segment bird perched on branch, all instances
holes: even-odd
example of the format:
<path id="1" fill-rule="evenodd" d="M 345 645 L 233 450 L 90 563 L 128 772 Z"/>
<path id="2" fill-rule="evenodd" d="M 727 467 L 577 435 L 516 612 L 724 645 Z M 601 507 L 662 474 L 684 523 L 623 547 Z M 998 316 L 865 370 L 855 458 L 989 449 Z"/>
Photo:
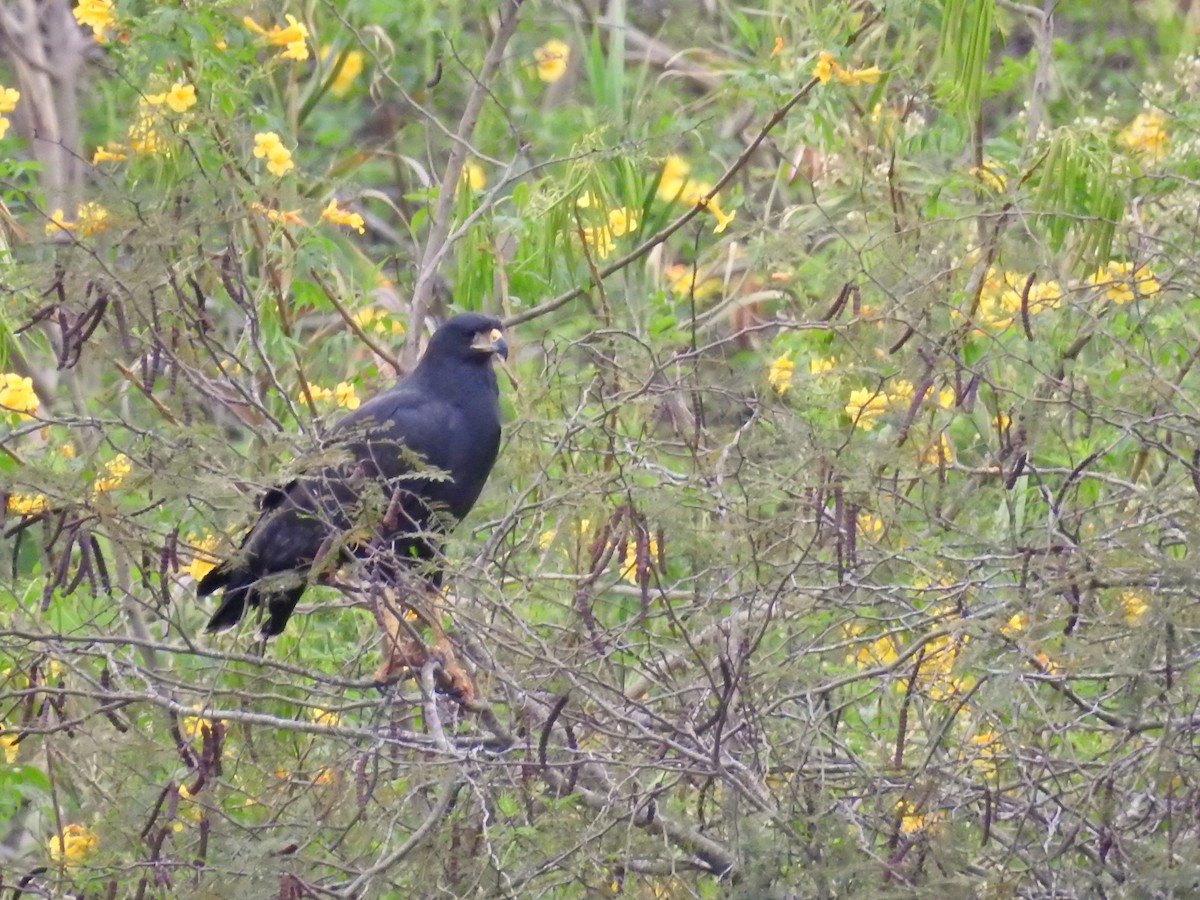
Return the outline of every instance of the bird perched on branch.
<path id="1" fill-rule="evenodd" d="M 351 558 L 365 559 L 370 583 L 394 586 L 414 573 L 437 595 L 442 581 L 441 548 L 448 531 L 471 510 L 483 488 L 497 456 L 501 436 L 498 383 L 492 361 L 508 356 L 499 320 L 483 315 L 462 313 L 436 330 L 416 368 L 392 387 L 370 399 L 334 425 L 321 467 L 266 492 L 260 500 L 260 515 L 236 552 L 209 572 L 197 586 L 201 598 L 223 588 L 223 598 L 206 629 L 213 632 L 237 625 L 249 605 L 266 611 L 261 633 L 266 638 L 281 633 L 305 589 Z M 389 638 L 388 653 L 376 676 L 382 682 L 403 669 L 418 670 L 427 659 L 426 646 L 404 614 L 411 612 L 434 632 L 434 649 L 441 655 L 441 686 L 466 700 L 474 694 L 470 679 L 456 663 L 436 610 L 412 601 L 377 603 L 376 615 Z"/>

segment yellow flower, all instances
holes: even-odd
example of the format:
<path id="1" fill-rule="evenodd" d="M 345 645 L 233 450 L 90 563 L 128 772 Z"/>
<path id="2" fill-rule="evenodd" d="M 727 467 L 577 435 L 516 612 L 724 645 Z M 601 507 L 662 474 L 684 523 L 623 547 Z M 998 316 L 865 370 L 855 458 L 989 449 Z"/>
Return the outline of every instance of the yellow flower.
<path id="1" fill-rule="evenodd" d="M 871 67 L 859 69 L 846 69 L 837 63 L 832 53 L 825 51 L 821 51 L 812 72 L 813 77 L 818 79 L 822 84 L 827 83 L 833 78 L 846 85 L 850 86 L 874 83 L 880 79 L 882 72 L 878 67 Z"/>
<path id="2" fill-rule="evenodd" d="M 124 146 L 109 141 L 104 147 L 97 147 L 92 160 L 93 165 L 106 161 L 123 161 L 127 159 Z"/>
<path id="3" fill-rule="evenodd" d="M 62 833 L 51 838 L 48 845 L 49 852 L 52 860 L 68 865 L 73 865 L 79 863 L 95 849 L 98 842 L 96 835 L 83 826 L 72 824 L 68 824 L 63 828 Z"/>
<path id="4" fill-rule="evenodd" d="M 866 511 L 863 511 L 858 514 L 857 519 L 858 530 L 863 534 L 872 538 L 877 538 L 883 533 L 885 526 L 883 520 L 878 516 Z"/>
<path id="5" fill-rule="evenodd" d="M 185 737 L 191 740 L 203 737 L 203 733 L 206 728 L 210 730 L 214 727 L 212 720 L 203 716 L 197 715 L 195 716 L 184 716 L 182 724 L 182 731 Z M 196 704 L 193 709 L 199 712 L 204 708 Z"/>
<path id="6" fill-rule="evenodd" d="M 937 812 L 923 815 L 918 812 L 917 806 L 902 800 L 897 803 L 896 809 L 900 817 L 900 829 L 902 833 L 907 834 L 925 830 L 937 824 L 942 814 Z"/>
<path id="7" fill-rule="evenodd" d="M 674 201 L 681 194 L 692 167 L 681 156 L 671 155 L 664 160 L 663 169 L 657 191 L 658 198 L 667 201 Z"/>
<path id="8" fill-rule="evenodd" d="M 1061 665 L 1044 652 L 1039 652 L 1036 656 L 1036 660 L 1040 668 L 1044 674 L 1055 676 L 1061 674 L 1063 670 Z"/>
<path id="9" fill-rule="evenodd" d="M 1150 607 L 1142 593 L 1131 591 L 1126 591 L 1121 595 L 1120 600 L 1126 620 L 1131 624 L 1138 624 Z"/>
<path id="10" fill-rule="evenodd" d="M 59 230 L 70 231 L 75 230 L 76 225 L 70 221 L 66 220 L 64 211 L 60 208 L 53 210 L 50 216 L 50 221 L 45 224 L 45 232 L 47 236 L 54 236 Z"/>
<path id="11" fill-rule="evenodd" d="M 191 562 L 182 568 L 183 572 L 197 581 L 202 580 L 216 565 L 219 560 L 213 553 L 220 544 L 220 537 L 207 533 L 200 538 L 190 532 L 187 537 L 187 542 L 193 552 Z"/>
<path id="12" fill-rule="evenodd" d="M 985 160 L 981 166 L 971 168 L 970 173 L 975 176 L 978 180 L 998 194 L 1003 192 L 1007 186 L 1007 177 L 995 162 Z"/>
<path id="13" fill-rule="evenodd" d="M 79 24 L 92 28 L 94 38 L 98 41 L 103 42 L 105 38 L 104 32 L 114 24 L 114 16 L 112 10 L 113 4 L 112 0 L 79 0 L 78 4 L 73 10 L 74 17 Z"/>
<path id="14" fill-rule="evenodd" d="M 335 711 L 330 711 L 315 707 L 308 710 L 308 714 L 311 721 L 318 724 L 334 727 L 340 726 L 343 720 L 341 714 Z"/>
<path id="15" fill-rule="evenodd" d="M 728 225 L 736 218 L 736 210 L 728 213 L 723 212 L 714 197 L 706 206 L 714 215 L 717 220 L 717 224 L 712 231 L 717 234 L 723 233 Z"/>
<path id="16" fill-rule="evenodd" d="M 774 39 L 774 46 L 770 56 L 773 57 L 779 56 L 783 51 L 785 44 L 784 38 L 777 35 Z"/>
<path id="17" fill-rule="evenodd" d="M 638 584 L 637 561 L 637 541 L 629 541 L 625 548 L 621 577 L 634 584 Z M 649 568 L 653 568 L 659 553 L 658 541 L 653 537 L 649 537 L 647 545 L 647 560 Z"/>
<path id="18" fill-rule="evenodd" d="M 351 410 L 357 409 L 360 405 L 360 400 L 356 395 L 355 388 L 350 382 L 341 382 L 335 386 L 333 393 L 336 402 L 341 406 Z"/>
<path id="19" fill-rule="evenodd" d="M 538 547 L 543 550 L 548 549 L 552 544 L 558 532 L 554 529 L 550 529 L 540 534 L 537 540 Z"/>
<path id="20" fill-rule="evenodd" d="M 720 294 L 723 289 L 723 283 L 721 278 L 712 276 L 703 276 L 690 265 L 682 264 L 675 264 L 667 268 L 664 273 L 668 281 L 671 291 L 677 296 L 693 296 L 697 301 Z"/>
<path id="21" fill-rule="evenodd" d="M 359 50 L 352 50 L 347 52 L 340 68 L 330 88 L 330 92 L 336 97 L 340 97 L 348 93 L 357 78 L 362 72 L 364 68 L 364 56 Z M 321 61 L 329 61 L 332 55 L 332 63 L 338 62 L 338 55 L 333 55 L 331 45 L 323 45 L 320 50 Z"/>
<path id="22" fill-rule="evenodd" d="M 3 750 L 6 763 L 11 764 L 15 762 L 19 753 L 18 735 L 5 732 L 3 725 L 0 725 L 0 746 Z"/>
<path id="23" fill-rule="evenodd" d="M 98 493 L 112 490 L 121 485 L 132 470 L 132 464 L 128 457 L 123 453 L 116 456 L 105 465 L 105 474 L 96 478 L 92 488 Z"/>
<path id="24" fill-rule="evenodd" d="M 486 187 L 487 181 L 486 173 L 478 163 L 468 161 L 464 165 L 461 177 L 461 183 L 465 185 L 472 191 L 476 192 L 481 191 Z"/>
<path id="25" fill-rule="evenodd" d="M 585 209 L 601 205 L 601 199 L 596 195 L 590 191 L 586 191 L 578 196 L 576 202 L 578 208 Z"/>
<path id="26" fill-rule="evenodd" d="M 1166 128 L 1166 117 L 1158 110 L 1153 109 L 1140 112 L 1119 135 L 1119 140 L 1132 150 L 1152 159 L 1160 159 L 1164 154 L 1170 138 Z"/>
<path id="27" fill-rule="evenodd" d="M 286 47 L 280 57 L 300 61 L 306 60 L 309 55 L 307 40 L 309 32 L 306 26 L 298 21 L 295 16 L 288 14 L 284 16 L 288 23 L 286 27 L 275 26 L 268 31 L 248 16 L 243 18 L 243 24 L 252 31 L 264 37 L 269 45 Z"/>
<path id="28" fill-rule="evenodd" d="M 1002 633 L 1010 637 L 1024 631 L 1028 626 L 1028 615 L 1022 612 L 1014 614 L 1000 629 Z"/>
<path id="29" fill-rule="evenodd" d="M 790 358 L 789 354 L 785 352 L 771 362 L 768 372 L 768 381 L 770 385 L 778 394 L 783 395 L 791 388 L 794 374 L 795 364 Z"/>
<path id="30" fill-rule="evenodd" d="M 1104 295 L 1114 303 L 1121 305 L 1131 302 L 1138 296 L 1150 296 L 1159 292 L 1161 287 L 1147 265 L 1143 265 L 1134 270 L 1133 263 L 1110 261 L 1088 279 L 1089 284 L 1104 288 Z"/>
<path id="31" fill-rule="evenodd" d="M 47 501 L 43 494 L 26 495 L 15 493 L 9 495 L 6 502 L 7 509 L 21 516 L 32 516 L 47 509 Z"/>
<path id="32" fill-rule="evenodd" d="M 810 358 L 809 367 L 810 374 L 816 375 L 833 370 L 836 364 L 834 358 L 814 358 Z"/>
<path id="33" fill-rule="evenodd" d="M 593 228 L 587 227 L 582 229 L 584 239 L 587 244 L 593 247 L 595 256 L 601 259 L 605 259 L 610 256 L 615 248 L 615 244 L 612 232 L 607 226 Z"/>
<path id="34" fill-rule="evenodd" d="M 690 165 L 680 157 L 672 155 L 665 160 L 656 195 L 659 199 L 670 202 L 678 202 L 686 206 L 700 205 L 712 213 L 718 221 L 713 233 L 722 233 L 736 216 L 736 212 L 726 214 L 721 208 L 718 194 L 705 201 L 705 197 L 712 191 L 712 184 L 689 179 Z"/>
<path id="35" fill-rule="evenodd" d="M 926 450 L 923 456 L 923 461 L 929 464 L 936 465 L 953 462 L 953 447 L 946 433 L 942 432 L 939 436 L 939 440 L 930 445 Z"/>
<path id="36" fill-rule="evenodd" d="M 399 319 L 393 318 L 387 311 L 369 307 L 355 313 L 352 318 L 355 323 L 365 331 L 373 331 L 378 334 L 403 334 L 405 330 L 404 324 Z"/>
<path id="37" fill-rule="evenodd" d="M 264 215 L 271 221 L 280 224 L 297 224 L 301 225 L 306 224 L 304 219 L 300 214 L 300 210 L 281 210 L 269 207 L 257 201 L 255 201 L 250 204 L 252 210 Z"/>
<path id="38" fill-rule="evenodd" d="M 879 416 L 893 407 L 911 403 L 914 386 L 908 381 L 896 381 L 890 391 L 867 389 L 857 389 L 851 392 L 850 399 L 844 409 L 858 427 L 865 429 L 872 428 Z"/>
<path id="39" fill-rule="evenodd" d="M 197 102 L 196 91 L 194 85 L 187 83 L 176 83 L 165 95 L 165 103 L 174 113 L 183 113 Z"/>
<path id="40" fill-rule="evenodd" d="M 93 202 L 81 204 L 77 211 L 77 222 L 80 232 L 84 235 L 94 234 L 107 228 L 105 221 L 109 215 L 108 211 L 98 204 Z"/>
<path id="41" fill-rule="evenodd" d="M 873 427 L 878 417 L 887 411 L 889 404 L 887 395 L 883 392 L 870 389 L 856 389 L 851 392 L 849 401 L 844 408 L 846 412 L 859 428 L 868 429 Z"/>
<path id="42" fill-rule="evenodd" d="M 24 415 L 28 415 L 37 411 L 40 405 L 40 401 L 34 389 L 31 378 L 11 373 L 0 373 L 0 412 L 7 413 L 15 412 Z"/>
<path id="43" fill-rule="evenodd" d="M 333 391 L 310 382 L 309 387 L 309 392 L 314 403 L 326 400 L 333 400 L 335 395 Z M 300 402 L 306 402 L 306 398 L 303 389 L 297 392 L 297 397 Z"/>
<path id="44" fill-rule="evenodd" d="M 17 89 L 11 88 L 0 88 L 0 113 L 6 114 L 14 111 L 17 103 L 20 98 L 20 93 Z"/>
<path id="45" fill-rule="evenodd" d="M 337 198 L 331 198 L 321 214 L 323 218 L 335 224 L 343 225 L 357 230 L 360 235 L 365 232 L 365 223 L 363 218 L 360 214 L 339 208 Z"/>
<path id="46" fill-rule="evenodd" d="M 812 76 L 817 79 L 823 84 L 828 82 L 834 74 L 837 65 L 831 52 L 822 50 L 819 54 L 817 62 L 812 71 Z"/>
<path id="47" fill-rule="evenodd" d="M 533 51 L 538 77 L 544 82 L 550 83 L 558 81 L 567 71 L 571 51 L 569 44 L 557 39 L 551 39 Z"/>
<path id="48" fill-rule="evenodd" d="M 256 158 L 265 158 L 268 162 L 267 169 L 279 177 L 294 168 L 291 153 L 282 143 L 277 133 L 271 132 L 255 133 L 255 143 L 253 154 Z"/>
<path id="49" fill-rule="evenodd" d="M 152 155 L 164 150 L 165 144 L 155 127 L 154 119 L 150 114 L 145 114 L 135 121 L 130 127 L 127 134 L 130 149 L 134 152 L 145 155 Z"/>
<path id="50" fill-rule="evenodd" d="M 872 66 L 867 68 L 855 69 L 840 69 L 834 74 L 841 83 L 852 86 L 862 84 L 872 84 L 878 82 L 883 72 L 878 67 Z"/>
<path id="51" fill-rule="evenodd" d="M 638 228 L 639 222 L 636 211 L 623 206 L 622 208 L 610 210 L 608 214 L 609 228 L 614 236 L 619 237 Z"/>
<path id="52" fill-rule="evenodd" d="M 847 658 L 847 662 L 854 662 L 859 669 L 866 668 L 891 665 L 898 657 L 898 646 L 895 638 L 889 635 L 885 635 L 865 643 L 855 652 L 851 653 Z"/>
<path id="53" fill-rule="evenodd" d="M 969 739 L 971 746 L 968 750 L 973 749 L 974 753 L 970 755 L 971 766 L 977 771 L 984 775 L 994 774 L 997 768 L 997 757 L 1003 753 L 1005 748 L 998 734 L 993 731 L 975 733 Z"/>

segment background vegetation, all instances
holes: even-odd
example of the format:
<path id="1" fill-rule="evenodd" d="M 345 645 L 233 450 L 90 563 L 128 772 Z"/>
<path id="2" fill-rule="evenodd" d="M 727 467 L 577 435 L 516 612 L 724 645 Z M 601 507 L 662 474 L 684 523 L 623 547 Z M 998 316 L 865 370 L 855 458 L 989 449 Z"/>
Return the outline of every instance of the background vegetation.
<path id="1" fill-rule="evenodd" d="M 1006 0 L 467 2 L 320 0 L 284 3 L 9 0 L 1 5 L 0 483 L 5 509 L 0 618 L 0 879 L 25 894 L 106 896 L 999 897 L 1186 896 L 1200 879 L 1195 559 L 1200 465 L 1197 258 L 1200 9 L 1163 0 L 1025 5 Z M 433 693 L 431 670 L 382 694 L 370 682 L 380 639 L 361 584 L 313 589 L 287 633 L 261 649 L 253 629 L 207 638 L 194 580 L 238 539 L 260 493 L 317 450 L 323 429 L 413 363 L 433 319 L 469 308 L 506 318 L 518 385 L 503 384 L 506 440 L 485 496 L 450 544 L 451 630 L 481 694 L 469 708 Z"/>

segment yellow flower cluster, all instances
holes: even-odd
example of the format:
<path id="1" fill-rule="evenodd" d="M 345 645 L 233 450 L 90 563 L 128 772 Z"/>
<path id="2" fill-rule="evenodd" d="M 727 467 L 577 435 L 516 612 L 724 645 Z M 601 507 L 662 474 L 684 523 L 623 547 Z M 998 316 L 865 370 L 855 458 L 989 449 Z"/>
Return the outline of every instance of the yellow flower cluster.
<path id="1" fill-rule="evenodd" d="M 10 413 L 14 412 L 24 415 L 29 415 L 37 411 L 40 405 L 40 401 L 34 389 L 31 378 L 11 373 L 0 373 L 0 413 Z"/>
<path id="2" fill-rule="evenodd" d="M 460 184 L 464 185 L 474 192 L 482 191 L 486 187 L 487 181 L 486 173 L 478 163 L 469 161 L 464 164 L 460 180 Z"/>
<path id="3" fill-rule="evenodd" d="M 281 58 L 299 61 L 307 60 L 309 56 L 308 44 L 309 30 L 291 14 L 285 14 L 287 26 L 275 26 L 268 30 L 261 26 L 249 16 L 243 18 L 243 25 L 253 32 L 262 36 L 268 45 L 285 47 L 284 51 L 280 54 Z"/>
<path id="4" fill-rule="evenodd" d="M 1149 607 L 1144 595 L 1138 592 L 1127 591 L 1122 593 L 1120 601 L 1126 620 L 1131 624 L 1139 624 Z"/>
<path id="5" fill-rule="evenodd" d="M 202 715 L 184 716 L 182 723 L 182 733 L 190 740 L 202 739 L 204 730 L 213 728 L 213 721 Z M 198 712 L 202 712 L 204 708 L 200 705 L 193 705 L 192 708 Z"/>
<path id="6" fill-rule="evenodd" d="M 277 176 L 282 176 L 292 169 L 294 165 L 291 152 L 283 145 L 277 133 L 273 132 L 261 132 L 254 135 L 255 144 L 253 154 L 257 158 L 266 159 L 268 171 Z"/>
<path id="7" fill-rule="evenodd" d="M 893 408 L 902 407 L 911 403 L 914 389 L 910 381 L 898 380 L 887 390 L 865 388 L 852 390 L 849 401 L 845 406 L 845 410 L 857 427 L 867 430 L 873 428 L 879 417 Z"/>
<path id="8" fill-rule="evenodd" d="M 964 694 L 975 684 L 971 676 L 953 677 L 952 673 L 956 662 L 970 641 L 970 635 L 964 633 L 960 635 L 944 635 L 930 640 L 925 643 L 920 665 L 917 671 L 917 684 L 928 686 L 930 697 L 937 700 Z M 908 690 L 908 679 L 901 679 L 897 686 L 899 690 Z"/>
<path id="9" fill-rule="evenodd" d="M 1023 612 L 1019 612 L 1010 617 L 1005 624 L 1001 626 L 1000 631 L 1007 636 L 1012 637 L 1024 631 L 1028 627 L 1029 619 L 1027 614 Z"/>
<path id="10" fill-rule="evenodd" d="M 102 44 L 106 40 L 105 31 L 114 24 L 115 18 L 113 14 L 113 0 L 79 0 L 78 4 L 73 10 L 74 17 L 80 25 L 92 28 L 94 39 Z"/>
<path id="11" fill-rule="evenodd" d="M 20 92 L 13 88 L 8 88 L 0 87 L 0 138 L 3 138 L 11 124 L 6 114 L 13 112 L 20 98 Z"/>
<path id="12" fill-rule="evenodd" d="M 584 518 L 575 523 L 570 530 L 576 538 L 581 539 L 586 538 L 590 531 L 591 524 L 589 519 Z M 537 540 L 539 548 L 544 550 L 549 548 L 553 543 L 557 536 L 557 529 L 552 528 L 540 534 Z"/>
<path id="13" fill-rule="evenodd" d="M 2 723 L 0 723 L 0 747 L 3 751 L 5 762 L 10 765 L 15 762 L 19 753 L 18 735 L 6 732 Z"/>
<path id="14" fill-rule="evenodd" d="M 326 710 L 319 707 L 313 707 L 308 710 L 308 716 L 313 723 L 333 727 L 337 727 L 341 725 L 343 721 L 342 715 L 335 711 Z"/>
<path id="15" fill-rule="evenodd" d="M 360 214 L 339 208 L 337 198 L 331 198 L 321 214 L 323 218 L 335 224 L 346 226 L 355 229 L 360 234 L 365 233 L 365 223 L 363 218 Z"/>
<path id="16" fill-rule="evenodd" d="M 767 375 L 768 383 L 778 394 L 783 395 L 791 388 L 794 374 L 795 363 L 786 352 L 771 362 Z"/>
<path id="17" fill-rule="evenodd" d="M 883 533 L 885 529 L 885 524 L 881 517 L 867 511 L 858 512 L 857 521 L 857 525 L 859 532 L 868 537 L 875 539 L 879 538 Z"/>
<path id="18" fill-rule="evenodd" d="M 109 215 L 108 211 L 97 203 L 89 202 L 80 205 L 77 209 L 75 221 L 67 220 L 62 209 L 56 209 L 50 214 L 50 219 L 45 226 L 45 233 L 51 237 L 60 231 L 76 231 L 85 236 L 92 235 L 106 229 Z"/>
<path id="19" fill-rule="evenodd" d="M 1102 266 L 1088 279 L 1088 283 L 1103 289 L 1104 295 L 1111 301 L 1120 305 L 1129 303 L 1138 297 L 1147 297 L 1158 293 L 1162 288 L 1146 264 L 1134 269 L 1133 263 L 1111 261 Z"/>
<path id="20" fill-rule="evenodd" d="M 35 515 L 44 511 L 48 508 L 46 497 L 41 493 L 29 495 L 15 493 L 9 495 L 6 502 L 7 509 L 23 517 Z"/>
<path id="21" fill-rule="evenodd" d="M 985 160 L 981 166 L 971 168 L 969 173 L 975 176 L 978 180 L 998 194 L 1003 193 L 1007 186 L 1007 177 L 997 163 Z"/>
<path id="22" fill-rule="evenodd" d="M 352 50 L 346 53 L 329 91 L 336 97 L 341 97 L 348 93 L 357 79 L 364 69 L 364 56 L 359 50 Z M 336 63 L 341 54 L 334 54 L 331 45 L 322 45 L 320 53 L 321 60 Z"/>
<path id="23" fill-rule="evenodd" d="M 279 224 L 295 224 L 302 225 L 306 223 L 299 210 L 282 210 L 267 206 L 261 202 L 253 201 L 250 205 L 250 209 L 265 216 L 272 222 Z"/>
<path id="24" fill-rule="evenodd" d="M 999 736 L 993 731 L 977 732 L 969 738 L 969 746 L 965 749 L 963 757 L 969 759 L 971 767 L 984 776 L 993 775 L 997 770 L 999 758 L 1006 752 L 1004 745 Z"/>
<path id="25" fill-rule="evenodd" d="M 637 561 L 637 541 L 630 541 L 625 548 L 621 572 L 621 577 L 630 583 L 638 584 Z M 649 537 L 647 545 L 647 554 L 649 567 L 654 568 L 659 555 L 659 546 L 655 537 Z"/>
<path id="26" fill-rule="evenodd" d="M 977 333 L 982 333 L 986 330 L 1001 332 L 1009 328 L 1021 311 L 1025 285 L 1028 281 L 1028 274 L 1015 271 L 1001 271 L 989 266 L 980 291 L 979 301 L 976 311 Z M 1028 310 L 1031 315 L 1046 311 L 1057 307 L 1063 297 L 1063 290 L 1056 280 L 1035 282 L 1030 286 L 1028 298 Z"/>
<path id="27" fill-rule="evenodd" d="M 365 331 L 371 331 L 377 334 L 384 335 L 389 334 L 397 335 L 405 333 L 405 327 L 402 321 L 391 316 L 388 311 L 372 307 L 368 307 L 355 313 L 352 318 L 355 324 Z"/>
<path id="28" fill-rule="evenodd" d="M 911 834 L 929 829 L 937 824 L 944 815 L 939 811 L 926 814 L 919 813 L 919 807 L 908 801 L 902 800 L 897 803 L 896 811 L 900 818 L 900 831 L 905 834 Z"/>
<path id="29" fill-rule="evenodd" d="M 881 70 L 877 67 L 854 69 L 843 68 L 836 60 L 833 54 L 828 51 L 820 51 L 817 62 L 812 71 L 812 75 L 822 83 L 828 83 L 832 78 L 845 85 L 873 84 L 877 82 L 882 74 Z"/>
<path id="30" fill-rule="evenodd" d="M 121 485 L 132 470 L 132 463 L 126 455 L 121 453 L 105 464 L 105 474 L 97 477 L 93 484 L 93 490 L 98 493 L 110 491 Z"/>
<path id="31" fill-rule="evenodd" d="M 1169 138 L 1164 114 L 1158 110 L 1153 109 L 1140 112 L 1119 135 L 1120 142 L 1134 151 L 1153 160 L 1159 159 L 1165 154 Z"/>
<path id="32" fill-rule="evenodd" d="M 356 410 L 361 404 L 354 387 L 350 382 L 340 382 L 332 389 L 324 388 L 315 384 L 310 384 L 309 389 L 314 402 L 318 402 L 332 400 L 340 406 L 350 410 Z M 302 390 L 297 397 L 302 402 L 306 401 Z"/>
<path id="33" fill-rule="evenodd" d="M 590 227 L 584 227 L 582 231 L 585 242 L 591 247 L 598 258 L 605 259 L 611 255 L 615 248 L 615 239 L 635 230 L 640 223 L 636 211 L 626 207 L 610 209 L 607 214 L 607 224 Z M 578 204 L 586 208 L 591 205 L 591 194 L 585 194 Z"/>
<path id="34" fill-rule="evenodd" d="M 886 666 L 892 664 L 899 656 L 899 645 L 897 639 L 891 635 L 884 635 L 864 643 L 846 657 L 847 663 L 853 663 L 860 669 L 878 666 Z M 855 640 L 865 629 L 863 625 L 843 625 L 843 634 L 847 640 Z"/>
<path id="35" fill-rule="evenodd" d="M 538 78 L 544 82 L 549 83 L 555 82 L 562 78 L 567 71 L 570 58 L 570 46 L 562 40 L 552 39 L 534 50 L 533 55 L 535 61 Z"/>
<path id="36" fill-rule="evenodd" d="M 112 142 L 108 142 L 102 147 L 97 147 L 94 153 L 92 160 L 93 165 L 108 161 L 123 161 L 127 159 L 126 148 L 122 145 Z"/>
<path id="37" fill-rule="evenodd" d="M 52 860 L 67 865 L 73 865 L 81 862 L 94 851 L 98 843 L 96 835 L 83 826 L 72 824 L 67 824 L 60 834 L 50 838 L 48 849 Z"/>
<path id="38" fill-rule="evenodd" d="M 714 232 L 720 234 L 736 218 L 736 212 L 725 213 L 721 208 L 717 194 L 705 202 L 704 198 L 712 191 L 712 184 L 690 179 L 691 165 L 681 157 L 672 154 L 665 160 L 657 191 L 657 198 L 669 202 L 678 202 L 688 206 L 701 205 L 713 214 L 717 221 Z"/>
<path id="39" fill-rule="evenodd" d="M 697 301 L 721 294 L 723 288 L 723 282 L 720 277 L 699 273 L 693 266 L 685 264 L 677 264 L 667 267 L 664 273 L 670 290 L 678 297 L 693 296 Z"/>
<path id="40" fill-rule="evenodd" d="M 183 567 L 182 571 L 197 581 L 201 580 L 206 575 L 216 566 L 218 560 L 214 553 L 221 541 L 218 536 L 207 533 L 201 538 L 190 532 L 187 536 L 187 542 L 192 552 L 192 560 L 188 565 Z"/>

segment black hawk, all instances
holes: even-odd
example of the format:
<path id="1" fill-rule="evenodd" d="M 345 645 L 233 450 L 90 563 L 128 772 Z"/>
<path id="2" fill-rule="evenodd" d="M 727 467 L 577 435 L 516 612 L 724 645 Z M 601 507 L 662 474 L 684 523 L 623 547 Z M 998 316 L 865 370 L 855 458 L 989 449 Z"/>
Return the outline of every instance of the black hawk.
<path id="1" fill-rule="evenodd" d="M 260 501 L 261 514 L 236 553 L 218 565 L 198 583 L 201 598 L 223 588 L 223 597 L 206 630 L 219 631 L 239 623 L 248 606 L 265 608 L 264 638 L 281 633 L 307 585 L 331 573 L 340 563 L 355 557 L 367 559 L 373 581 L 396 583 L 414 568 L 436 596 L 441 584 L 441 548 L 445 535 L 476 503 L 497 457 L 501 434 L 498 384 L 492 361 L 508 355 L 498 319 L 478 314 L 461 314 L 450 319 L 433 334 L 419 363 L 411 373 L 340 420 L 330 432 L 326 461 L 316 470 L 266 492 Z M 424 645 L 394 607 L 376 611 L 392 645 L 376 677 L 383 681 L 399 670 L 416 668 L 424 662 Z M 470 681 L 454 661 L 436 613 L 420 615 L 435 634 L 435 647 L 442 655 L 442 679 L 454 693 L 472 695 Z"/>

